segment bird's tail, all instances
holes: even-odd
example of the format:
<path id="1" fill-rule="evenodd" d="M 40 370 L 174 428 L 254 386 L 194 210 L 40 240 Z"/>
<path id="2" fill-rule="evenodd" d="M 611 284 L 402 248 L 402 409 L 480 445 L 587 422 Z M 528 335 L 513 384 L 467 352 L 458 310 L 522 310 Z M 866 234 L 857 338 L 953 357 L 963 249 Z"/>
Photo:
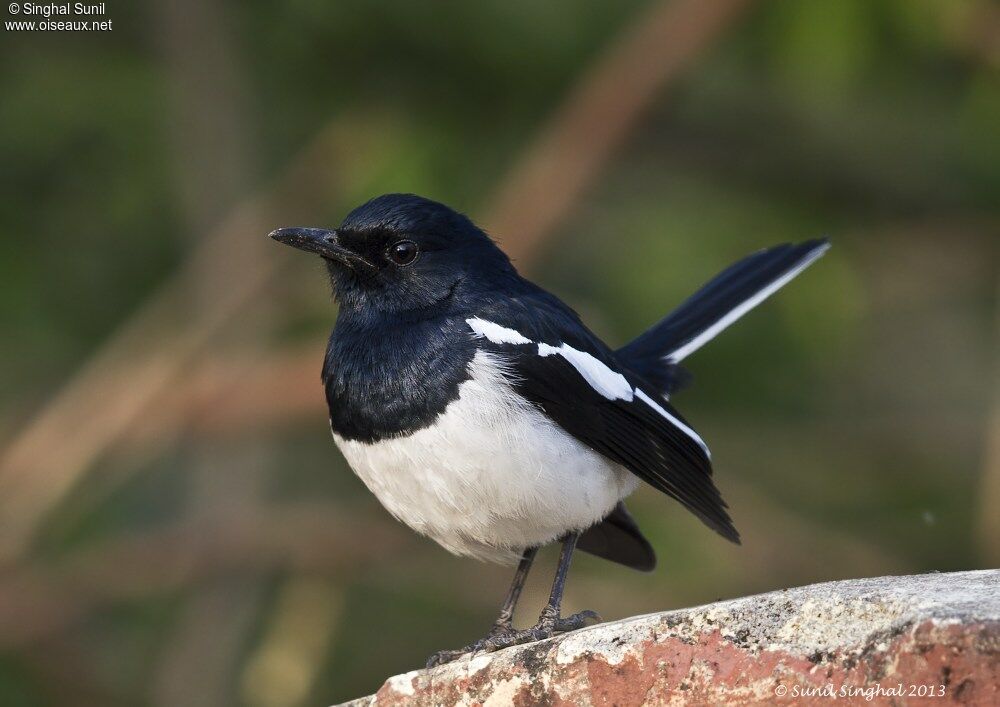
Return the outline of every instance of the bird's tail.
<path id="1" fill-rule="evenodd" d="M 618 351 L 618 356 L 632 368 L 668 394 L 684 386 L 689 377 L 678 364 L 684 359 L 796 276 L 829 248 L 827 239 L 816 239 L 797 244 L 785 244 L 759 251 L 737 262 L 719 274 L 658 323 Z"/>

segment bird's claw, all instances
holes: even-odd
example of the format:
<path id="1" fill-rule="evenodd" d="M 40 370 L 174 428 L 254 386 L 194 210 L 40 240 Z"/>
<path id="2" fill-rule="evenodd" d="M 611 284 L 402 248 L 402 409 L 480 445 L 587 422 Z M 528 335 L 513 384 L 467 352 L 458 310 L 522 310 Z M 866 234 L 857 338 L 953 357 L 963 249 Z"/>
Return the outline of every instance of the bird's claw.
<path id="1" fill-rule="evenodd" d="M 572 631 L 601 622 L 601 617 L 594 611 L 586 610 L 567 617 L 542 617 L 536 625 L 528 629 L 518 630 L 509 625 L 496 625 L 487 636 L 462 649 L 440 651 L 431 656 L 427 663 L 428 668 L 439 666 L 453 661 L 468 654 L 491 653 L 511 646 L 524 644 L 547 639 L 557 634 Z"/>
<path id="2" fill-rule="evenodd" d="M 585 610 L 569 616 L 557 618 L 553 625 L 553 633 L 564 633 L 580 629 L 590 625 L 601 623 L 602 619 L 595 611 L 589 610 Z"/>
<path id="3" fill-rule="evenodd" d="M 444 650 L 434 653 L 427 662 L 426 667 L 431 668 L 451 662 L 464 655 L 482 652 L 492 652 L 505 646 L 501 644 L 507 636 L 518 633 L 509 622 L 497 622 L 491 629 L 487 636 L 461 649 L 453 650 Z M 510 643 L 505 645 L 514 645 Z"/>
<path id="4" fill-rule="evenodd" d="M 466 649 L 450 650 L 444 650 L 434 653 L 428 660 L 426 664 L 426 668 L 432 668 L 446 664 L 453 661 L 469 652 L 468 647 Z"/>

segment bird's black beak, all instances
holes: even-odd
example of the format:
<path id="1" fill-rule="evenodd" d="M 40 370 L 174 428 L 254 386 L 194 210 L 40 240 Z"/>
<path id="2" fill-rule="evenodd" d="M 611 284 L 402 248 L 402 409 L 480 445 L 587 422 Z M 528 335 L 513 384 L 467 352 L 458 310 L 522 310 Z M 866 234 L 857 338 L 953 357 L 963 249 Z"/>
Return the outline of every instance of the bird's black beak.
<path id="1" fill-rule="evenodd" d="M 318 254 L 325 258 L 343 263 L 349 267 L 360 265 L 375 269 L 374 265 L 358 254 L 340 244 L 337 231 L 317 228 L 292 227 L 276 229 L 269 234 L 271 238 L 281 243 L 306 251 Z"/>

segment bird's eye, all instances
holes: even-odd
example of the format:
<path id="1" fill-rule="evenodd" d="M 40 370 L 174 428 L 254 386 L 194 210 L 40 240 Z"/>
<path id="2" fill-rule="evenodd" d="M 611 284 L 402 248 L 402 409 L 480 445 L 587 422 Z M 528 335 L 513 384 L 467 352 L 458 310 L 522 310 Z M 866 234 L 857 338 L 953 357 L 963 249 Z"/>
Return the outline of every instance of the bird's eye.
<path id="1" fill-rule="evenodd" d="M 401 266 L 405 266 L 414 262 L 419 252 L 419 247 L 413 241 L 404 240 L 391 245 L 387 254 L 389 259 L 394 263 Z"/>

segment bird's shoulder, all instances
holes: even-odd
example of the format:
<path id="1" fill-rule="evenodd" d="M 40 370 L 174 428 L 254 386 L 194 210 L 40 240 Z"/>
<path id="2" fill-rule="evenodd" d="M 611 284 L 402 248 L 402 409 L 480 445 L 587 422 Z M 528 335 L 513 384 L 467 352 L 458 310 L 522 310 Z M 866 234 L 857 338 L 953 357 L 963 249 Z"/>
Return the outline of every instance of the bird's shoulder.
<path id="1" fill-rule="evenodd" d="M 568 345 L 585 352 L 603 362 L 618 368 L 624 368 L 623 364 L 617 360 L 614 351 L 590 330 L 575 311 L 556 296 L 538 287 L 532 287 L 516 294 L 490 300 L 473 310 L 466 320 L 480 340 L 485 340 L 487 344 L 494 342 L 477 330 L 484 322 L 519 333 L 521 337 L 534 343 L 552 346 Z"/>
<path id="2" fill-rule="evenodd" d="M 632 397 L 636 377 L 615 355 L 614 351 L 587 327 L 574 310 L 553 295 L 539 288 L 487 304 L 465 320 L 475 339 L 478 349 L 497 354 L 511 370 L 519 391 L 536 401 L 543 399 L 551 403 L 557 397 L 568 403 L 586 404 Z M 558 380 L 560 385 L 551 389 L 551 383 Z"/>

